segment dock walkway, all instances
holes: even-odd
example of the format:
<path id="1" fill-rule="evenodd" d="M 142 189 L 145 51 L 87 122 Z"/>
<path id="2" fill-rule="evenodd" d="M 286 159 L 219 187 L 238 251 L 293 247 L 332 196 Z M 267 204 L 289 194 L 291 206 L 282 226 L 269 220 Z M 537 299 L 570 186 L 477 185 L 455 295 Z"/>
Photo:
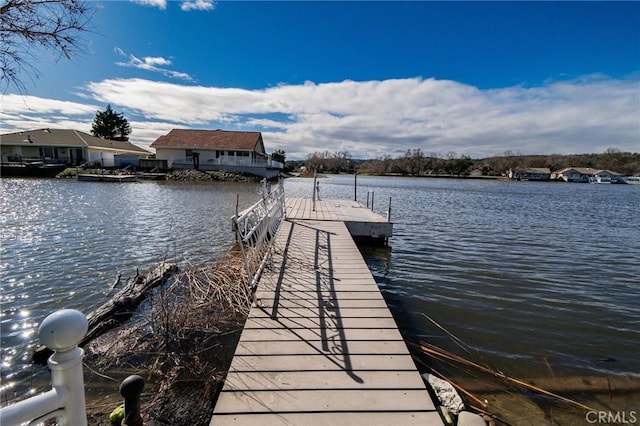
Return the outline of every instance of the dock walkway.
<path id="1" fill-rule="evenodd" d="M 276 237 L 272 267 L 264 272 L 257 290 L 258 306 L 252 308 L 243 331 L 222 392 L 217 402 L 211 425 L 387 425 L 443 425 L 440 418 L 383 298 L 366 264 L 360 254 L 344 222 L 344 212 L 327 212 L 324 220 L 311 219 L 300 212 L 306 211 L 302 201 L 293 200 L 287 203 L 287 218 Z M 324 206 L 335 210 L 329 200 Z"/>
<path id="2" fill-rule="evenodd" d="M 294 198 L 286 200 L 286 210 L 288 219 L 316 220 L 323 221 L 339 221 L 345 224 L 352 237 L 361 238 L 387 239 L 392 236 L 393 228 L 393 224 L 383 217 L 375 213 L 361 204 L 355 201 L 338 199 L 322 200 L 318 200 L 315 204 L 309 199 Z"/>

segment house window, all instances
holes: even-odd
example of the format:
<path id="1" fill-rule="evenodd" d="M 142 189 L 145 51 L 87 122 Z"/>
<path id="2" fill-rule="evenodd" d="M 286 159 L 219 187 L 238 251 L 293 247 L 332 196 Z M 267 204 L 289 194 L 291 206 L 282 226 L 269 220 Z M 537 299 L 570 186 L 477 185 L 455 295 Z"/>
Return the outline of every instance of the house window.
<path id="1" fill-rule="evenodd" d="M 188 160 L 192 160 L 193 154 L 193 150 L 191 149 L 186 149 L 186 159 Z"/>
<path id="2" fill-rule="evenodd" d="M 215 153 L 215 158 L 218 159 L 219 159 L 220 155 L 220 151 L 218 150 L 216 150 Z"/>
<path id="3" fill-rule="evenodd" d="M 39 155 L 40 157 L 49 158 L 58 158 L 58 152 L 57 148 L 49 147 L 39 147 Z"/>

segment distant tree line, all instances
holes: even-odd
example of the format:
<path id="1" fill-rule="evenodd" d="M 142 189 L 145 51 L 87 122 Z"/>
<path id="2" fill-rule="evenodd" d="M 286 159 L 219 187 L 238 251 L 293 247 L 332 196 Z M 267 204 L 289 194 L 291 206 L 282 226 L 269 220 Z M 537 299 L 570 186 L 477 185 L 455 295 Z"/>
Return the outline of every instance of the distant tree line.
<path id="1" fill-rule="evenodd" d="M 640 153 L 623 152 L 619 149 L 611 147 L 606 149 L 604 153 L 596 154 L 582 154 L 562 155 L 558 154 L 544 155 L 523 155 L 507 151 L 502 156 L 492 157 L 481 160 L 482 165 L 485 165 L 501 174 L 505 174 L 510 168 L 549 168 L 552 173 L 570 167 L 578 167 L 598 169 L 604 169 L 626 175 L 635 175 L 640 174 Z"/>
<path id="2" fill-rule="evenodd" d="M 302 162 L 295 163 L 287 162 L 287 168 L 303 165 L 309 170 L 324 173 L 352 173 L 356 170 L 360 173 L 380 175 L 423 176 L 443 175 L 456 176 L 469 176 L 473 169 L 484 176 L 506 176 L 509 169 L 526 168 L 549 168 L 552 173 L 569 167 L 588 167 L 596 169 L 605 169 L 627 175 L 640 175 L 640 153 L 623 152 L 616 148 L 609 148 L 602 154 L 546 155 L 524 155 L 507 150 L 500 156 L 477 159 L 451 152 L 443 157 L 437 154 L 426 155 L 421 148 L 407 150 L 404 154 L 394 158 L 388 155 L 376 159 L 362 160 L 355 160 L 348 151 L 330 152 L 313 152 Z"/>
<path id="3" fill-rule="evenodd" d="M 469 175 L 475 163 L 470 157 L 450 152 L 444 159 L 436 154 L 426 155 L 420 148 L 416 149 L 407 150 L 404 155 L 393 158 L 388 155 L 384 157 L 364 162 L 358 172 L 380 175 L 389 174 L 407 176 L 444 175 L 459 176 L 465 176 Z"/>
<path id="4" fill-rule="evenodd" d="M 354 165 L 351 154 L 347 151 L 337 151 L 332 153 L 328 151 L 323 152 L 315 152 L 308 154 L 307 158 L 304 162 L 304 164 L 308 170 L 324 173 L 339 173 L 352 172 Z"/>

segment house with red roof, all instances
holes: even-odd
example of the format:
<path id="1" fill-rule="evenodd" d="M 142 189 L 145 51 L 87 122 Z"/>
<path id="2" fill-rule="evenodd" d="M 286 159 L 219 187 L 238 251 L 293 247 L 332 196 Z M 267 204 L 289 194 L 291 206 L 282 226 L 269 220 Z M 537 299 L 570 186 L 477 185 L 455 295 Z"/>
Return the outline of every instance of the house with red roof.
<path id="1" fill-rule="evenodd" d="M 196 169 L 206 171 L 221 171 L 233 173 L 244 173 L 269 178 L 276 177 L 284 164 L 271 160 L 265 149 L 261 132 L 228 131 L 220 130 L 172 129 L 167 135 L 161 136 L 152 143 L 150 147 L 156 149 L 156 158 L 160 160 L 166 160 L 169 168 L 174 169 Z"/>

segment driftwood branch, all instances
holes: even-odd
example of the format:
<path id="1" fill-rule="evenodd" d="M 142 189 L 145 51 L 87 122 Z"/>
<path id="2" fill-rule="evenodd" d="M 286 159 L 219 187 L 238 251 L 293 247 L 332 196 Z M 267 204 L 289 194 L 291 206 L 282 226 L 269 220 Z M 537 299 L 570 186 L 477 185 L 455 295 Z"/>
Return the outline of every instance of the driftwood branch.
<path id="1" fill-rule="evenodd" d="M 163 263 L 150 271 L 144 276 L 139 274 L 129 279 L 124 287 L 108 301 L 88 315 L 88 331 L 79 345 L 83 346 L 93 339 L 106 332 L 130 318 L 136 309 L 148 295 L 151 289 L 166 283 L 179 269 L 176 265 Z M 32 360 L 36 363 L 45 365 L 52 351 L 42 345 L 34 352 Z"/>

